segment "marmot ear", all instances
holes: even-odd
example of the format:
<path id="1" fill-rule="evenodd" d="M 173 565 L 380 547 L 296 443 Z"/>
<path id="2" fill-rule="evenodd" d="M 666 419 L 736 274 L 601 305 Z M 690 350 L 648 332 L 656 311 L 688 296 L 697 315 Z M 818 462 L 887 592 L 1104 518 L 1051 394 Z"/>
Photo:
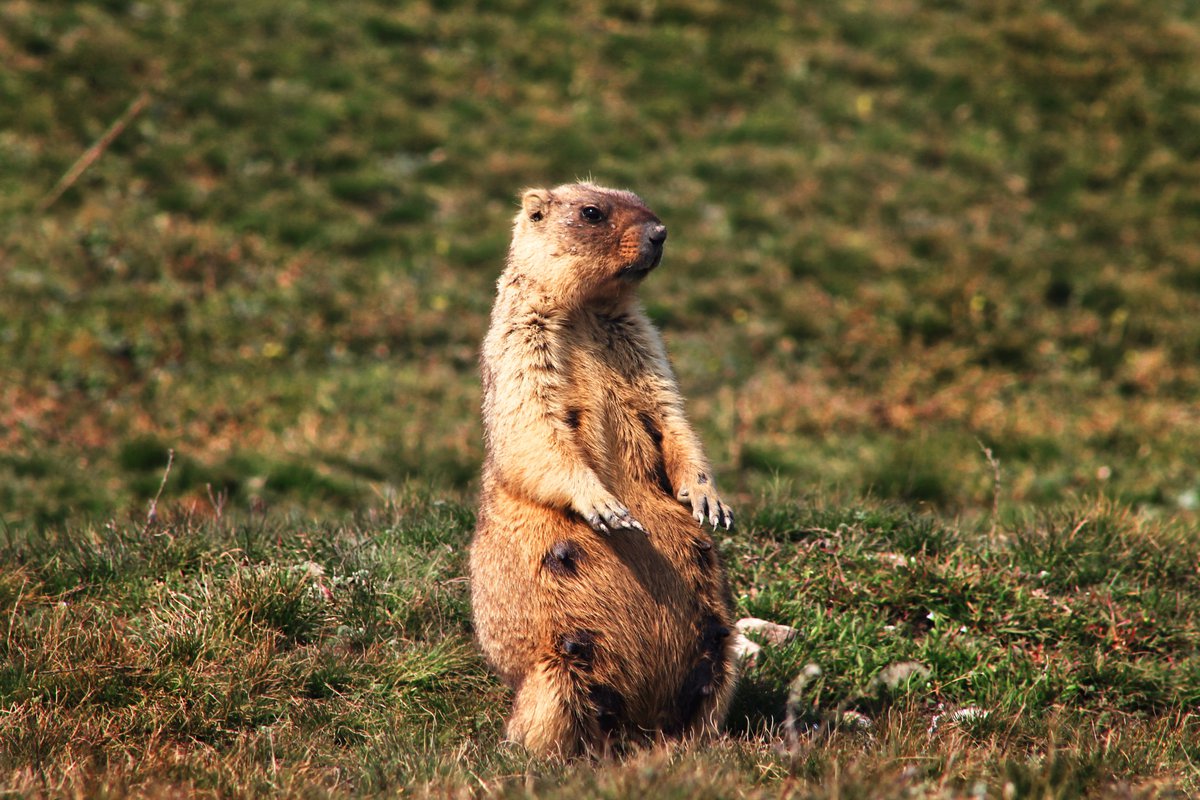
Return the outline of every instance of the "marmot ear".
<path id="1" fill-rule="evenodd" d="M 534 221 L 538 221 L 542 219 L 552 199 L 551 193 L 544 189 L 528 189 L 523 193 L 522 202 L 523 210 L 526 217 Z"/>

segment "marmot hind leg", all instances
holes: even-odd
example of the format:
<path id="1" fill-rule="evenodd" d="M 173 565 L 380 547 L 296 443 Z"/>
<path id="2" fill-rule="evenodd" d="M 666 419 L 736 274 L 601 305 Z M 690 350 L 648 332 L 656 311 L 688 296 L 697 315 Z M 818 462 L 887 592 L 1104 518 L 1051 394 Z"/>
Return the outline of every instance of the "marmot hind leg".
<path id="1" fill-rule="evenodd" d="M 586 754 L 604 757 L 612 754 L 617 746 L 617 732 L 623 703 L 619 693 L 602 685 L 586 685 L 563 663 L 543 662 L 534 667 L 526 676 L 517 692 L 506 731 L 507 738 L 522 745 L 534 755 L 567 758 Z"/>
<path id="2" fill-rule="evenodd" d="M 731 628 L 715 615 L 709 615 L 702 624 L 696 661 L 684 680 L 676 700 L 677 726 L 667 726 L 666 732 L 685 738 L 704 738 L 718 733 L 726 715 L 737 681 L 737 670 L 731 651 Z"/>
<path id="3" fill-rule="evenodd" d="M 727 669 L 725 673 L 700 689 L 689 719 L 685 722 L 680 738 L 688 739 L 695 738 L 703 739 L 713 737 L 720 733 L 730 705 L 736 684 L 736 673 L 731 669 Z"/>

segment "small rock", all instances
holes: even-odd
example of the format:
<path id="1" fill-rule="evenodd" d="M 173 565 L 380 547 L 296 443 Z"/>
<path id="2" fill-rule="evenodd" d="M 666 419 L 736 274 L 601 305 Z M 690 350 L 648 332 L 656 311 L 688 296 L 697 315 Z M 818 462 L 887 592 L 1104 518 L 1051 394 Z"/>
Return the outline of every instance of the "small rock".
<path id="1" fill-rule="evenodd" d="M 322 565 L 309 559 L 296 565 L 292 569 L 295 571 L 303 574 L 310 578 L 317 579 L 324 577 L 326 573 Z"/>
<path id="2" fill-rule="evenodd" d="M 901 662 L 887 666 L 874 676 L 870 685 L 871 691 L 878 692 L 884 688 L 894 690 L 915 682 L 924 683 L 931 677 L 932 673 L 928 667 L 916 661 Z"/>
<path id="3" fill-rule="evenodd" d="M 857 711 L 848 709 L 842 712 L 840 719 L 840 725 L 844 728 L 854 731 L 861 732 L 870 732 L 873 727 L 872 721 L 865 715 Z"/>
<path id="4" fill-rule="evenodd" d="M 1200 507 L 1200 493 L 1195 489 L 1187 489 L 1178 495 L 1177 502 L 1180 508 L 1187 510 L 1195 510 Z"/>
<path id="5" fill-rule="evenodd" d="M 930 736 L 934 735 L 943 725 L 963 723 L 986 718 L 989 712 L 976 706 L 967 706 L 953 711 L 934 715 L 928 730 Z"/>
<path id="6" fill-rule="evenodd" d="M 753 633 L 758 636 L 767 644 L 777 646 L 787 643 L 799 635 L 799 629 L 757 618 L 750 617 L 736 621 L 735 626 L 742 635 Z"/>
<path id="7" fill-rule="evenodd" d="M 758 656 L 763 648 L 747 638 L 739 632 L 734 638 L 733 647 L 734 654 L 744 667 L 748 669 L 756 666 Z"/>

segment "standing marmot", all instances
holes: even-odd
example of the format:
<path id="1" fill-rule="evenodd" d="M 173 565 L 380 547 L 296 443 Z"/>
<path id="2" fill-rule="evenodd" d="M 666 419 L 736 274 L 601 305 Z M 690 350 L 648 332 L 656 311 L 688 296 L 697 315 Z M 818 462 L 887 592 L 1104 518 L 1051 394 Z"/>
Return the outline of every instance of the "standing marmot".
<path id="1" fill-rule="evenodd" d="M 564 755 L 606 751 L 623 741 L 715 731 L 724 718 L 736 679 L 731 656 L 731 606 L 725 572 L 702 523 L 731 528 L 733 514 L 718 496 L 701 445 L 685 419 L 680 395 L 660 338 L 634 296 L 637 285 L 660 262 L 667 229 L 636 195 L 584 183 L 525 191 L 481 356 L 486 453 L 478 525 L 469 560 L 476 634 L 488 661 L 517 693 L 507 735 L 536 753 Z"/>

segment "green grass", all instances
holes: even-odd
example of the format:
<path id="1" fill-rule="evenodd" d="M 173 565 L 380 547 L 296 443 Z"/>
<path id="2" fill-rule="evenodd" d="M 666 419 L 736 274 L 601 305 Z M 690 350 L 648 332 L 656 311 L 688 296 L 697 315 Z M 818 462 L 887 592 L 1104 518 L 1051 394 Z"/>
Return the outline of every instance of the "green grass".
<path id="1" fill-rule="evenodd" d="M 1002 13 L 952 4 L 605 4 L 558 12 L 551 6 L 488 2 L 450 10 L 424 4 L 258 2 L 217 4 L 49 3 L 6 5 L 0 37 L 0 242 L 0 511 L 7 522 L 36 525 L 107 514 L 147 500 L 156 478 L 130 447 L 176 449 L 182 489 L 199 502 L 211 483 L 243 507 L 251 500 L 316 511 L 352 508 L 411 478 L 469 492 L 481 457 L 475 360 L 519 187 L 587 176 L 639 190 L 673 230 L 666 264 L 644 287 L 648 308 L 664 329 L 692 410 L 730 489 L 749 500 L 779 475 L 803 485 L 832 485 L 969 513 L 991 505 L 991 477 L 976 440 L 993 448 L 1007 471 L 1006 498 L 1041 505 L 1095 492 L 1169 514 L 1199 489 L 1194 401 L 1200 380 L 1200 181 L 1195 173 L 1200 51 L 1194 8 L 1153 3 L 1014 4 Z M 38 209 L 57 180 L 142 90 L 152 102 L 52 207 Z"/>
<path id="2" fill-rule="evenodd" d="M 876 797 L 1184 796 L 1197 793 L 1197 581 L 1200 426 L 1200 11 L 1193 2 L 662 2 L 140 2 L 0 3 L 0 734 L 0 789 L 22 794 L 432 794 Z M 728 738 L 702 747 L 639 754 L 626 764 L 537 764 L 498 742 L 507 698 L 471 645 L 462 560 L 481 455 L 476 358 L 519 189 L 585 177 L 639 191 L 672 229 L 664 265 L 644 285 L 646 309 L 663 330 L 694 421 L 744 526 L 723 545 L 741 611 L 801 627 L 800 639 L 767 655 L 742 684 Z M 54 185 L 143 91 L 150 102 L 53 204 Z M 884 667 L 913 660 L 931 670 L 927 682 L 883 697 L 871 682 Z M 822 671 L 790 704 L 801 731 L 787 730 L 789 686 L 808 663 Z M 988 715 L 930 729 L 934 715 L 976 706 Z M 143 522 L 174 451 L 155 526 Z"/>
<path id="3" fill-rule="evenodd" d="M 0 774 L 15 793 L 158 794 L 181 790 L 239 796 L 494 792 L 507 795 L 890 797 L 1089 797 L 1125 789 L 1134 797 L 1200 791 L 1195 709 L 1200 700 L 1200 590 L 1194 577 L 1200 542 L 1176 526 L 1156 526 L 1107 503 L 1003 526 L 994 533 L 955 528 L 891 505 L 777 500 L 723 543 L 742 614 L 765 616 L 800 628 L 801 637 L 765 653 L 742 680 L 726 737 L 710 745 L 639 752 L 627 762 L 557 764 L 532 760 L 500 741 L 508 694 L 487 671 L 471 640 L 464 556 L 474 516 L 463 506 L 414 495 L 337 526 L 283 518 L 168 518 L 150 526 L 130 522 L 11 536 L 1 552 L 0 615 L 7 621 L 0 662 Z M 915 660 L 928 671 L 890 689 L 878 686 L 881 670 Z M 808 663 L 822 673 L 789 700 L 787 687 Z M 964 707 L 981 712 L 973 719 L 952 719 Z M 835 724 L 852 710 L 861 724 Z"/>

